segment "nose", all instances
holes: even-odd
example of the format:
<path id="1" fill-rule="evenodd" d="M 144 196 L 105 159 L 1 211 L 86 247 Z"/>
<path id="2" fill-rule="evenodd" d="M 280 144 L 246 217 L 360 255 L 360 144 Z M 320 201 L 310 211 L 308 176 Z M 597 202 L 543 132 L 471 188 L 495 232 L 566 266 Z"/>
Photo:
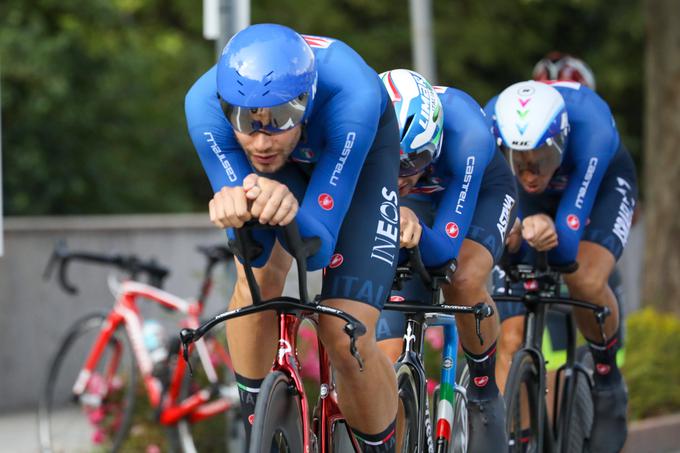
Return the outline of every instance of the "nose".
<path id="1" fill-rule="evenodd" d="M 525 170 L 521 172 L 520 176 L 520 180 L 527 184 L 532 184 L 536 183 L 538 179 L 538 175 L 535 173 L 529 170 Z"/>
<path id="2" fill-rule="evenodd" d="M 270 135 L 264 133 L 256 132 L 253 135 L 251 144 L 252 150 L 256 153 L 263 153 L 269 150 L 272 145 L 272 140 Z"/>

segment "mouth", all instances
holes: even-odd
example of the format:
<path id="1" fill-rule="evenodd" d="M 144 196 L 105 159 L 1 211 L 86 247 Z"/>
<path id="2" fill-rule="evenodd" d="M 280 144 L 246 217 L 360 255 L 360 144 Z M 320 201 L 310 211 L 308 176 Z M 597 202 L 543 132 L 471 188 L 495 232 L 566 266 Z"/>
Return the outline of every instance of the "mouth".
<path id="1" fill-rule="evenodd" d="M 263 165 L 268 165 L 274 163 L 275 159 L 277 158 L 277 154 L 263 155 L 254 154 L 253 153 L 252 158 L 256 163 Z"/>

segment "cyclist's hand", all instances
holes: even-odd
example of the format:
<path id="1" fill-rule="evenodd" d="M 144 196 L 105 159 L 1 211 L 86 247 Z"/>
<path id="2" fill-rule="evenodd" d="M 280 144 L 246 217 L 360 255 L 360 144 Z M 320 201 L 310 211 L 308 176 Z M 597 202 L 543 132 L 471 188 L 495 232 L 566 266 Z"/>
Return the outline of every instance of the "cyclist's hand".
<path id="1" fill-rule="evenodd" d="M 250 205 L 250 213 L 254 218 L 258 218 L 261 224 L 279 225 L 283 226 L 289 224 L 294 218 L 299 208 L 298 201 L 286 185 L 274 180 L 253 174 L 250 174 L 244 179 L 243 188 Z"/>
<path id="2" fill-rule="evenodd" d="M 530 245 L 538 251 L 546 251 L 555 248 L 558 244 L 558 239 L 557 234 L 553 220 L 548 216 L 544 214 L 537 214 L 525 218 L 522 222 L 522 236 Z"/>
<path id="3" fill-rule="evenodd" d="M 416 215 L 411 209 L 402 206 L 400 209 L 400 247 L 405 248 L 412 248 L 418 245 L 422 232 L 422 228 Z"/>
<path id="4" fill-rule="evenodd" d="M 507 235 L 505 243 L 507 248 L 508 252 L 513 253 L 517 252 L 521 244 L 522 236 L 522 231 L 520 219 L 516 218 L 514 223 L 511 229 Z"/>
<path id="5" fill-rule="evenodd" d="M 248 204 L 243 187 L 223 187 L 220 191 L 216 193 L 209 203 L 210 220 L 216 227 L 223 228 L 234 227 L 239 228 L 252 217 L 248 209 Z"/>

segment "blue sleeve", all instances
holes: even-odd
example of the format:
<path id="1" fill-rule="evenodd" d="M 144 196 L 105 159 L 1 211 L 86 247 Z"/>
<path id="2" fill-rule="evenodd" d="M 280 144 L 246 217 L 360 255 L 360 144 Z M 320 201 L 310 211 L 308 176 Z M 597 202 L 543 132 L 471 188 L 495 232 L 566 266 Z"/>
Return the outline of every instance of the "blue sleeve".
<path id="1" fill-rule="evenodd" d="M 555 222 L 559 243 L 557 248 L 550 253 L 550 261 L 559 264 L 565 264 L 575 261 L 580 240 L 589 218 L 602 179 L 619 145 L 619 136 L 610 111 L 606 103 L 593 92 L 582 86 L 580 93 L 560 91 L 565 99 L 571 129 L 568 146 L 565 157 L 573 167 L 569 177 L 569 182 L 562 196 L 555 218 Z"/>
<path id="2" fill-rule="evenodd" d="M 332 46 L 341 46 L 334 57 L 326 59 L 318 77 L 336 88 L 331 96 L 325 101 L 321 112 L 313 112 L 320 117 L 315 125 L 324 129 L 326 144 L 316 165 L 297 216 L 298 221 L 303 237 L 318 236 L 323 241 L 320 251 L 308 259 L 308 269 L 313 270 L 320 269 L 328 264 L 334 251 L 340 229 L 353 197 L 357 182 L 367 155 L 375 138 L 381 114 L 386 104 L 386 92 L 376 73 L 350 48 L 338 41 Z M 332 201 L 332 209 L 323 209 L 321 199 Z M 341 172 L 336 171 L 340 164 Z"/>
<path id="3" fill-rule="evenodd" d="M 444 112 L 444 133 L 442 153 L 436 165 L 438 174 L 442 172 L 441 165 L 444 171 L 452 176 L 438 206 L 433 226 L 429 228 L 421 223 L 423 229 L 420 244 L 424 264 L 429 267 L 440 265 L 453 258 L 457 257 L 473 217 L 484 173 L 496 150 L 494 140 L 482 111 L 478 104 L 466 94 L 458 90 L 448 89 L 442 97 Z"/>
<path id="4" fill-rule="evenodd" d="M 213 67 L 199 79 L 191 88 L 185 97 L 185 112 L 189 134 L 210 182 L 214 192 L 218 192 L 223 186 L 234 187 L 242 185 L 243 179 L 253 171 L 242 149 L 236 140 L 233 130 L 225 118 L 216 95 L 216 68 Z M 253 264 L 257 267 L 263 266 L 269 258 L 274 242 L 274 234 L 270 231 L 258 231 L 253 234 L 257 241 L 263 245 L 265 251 Z M 233 239 L 233 231 L 227 229 L 228 236 Z"/>

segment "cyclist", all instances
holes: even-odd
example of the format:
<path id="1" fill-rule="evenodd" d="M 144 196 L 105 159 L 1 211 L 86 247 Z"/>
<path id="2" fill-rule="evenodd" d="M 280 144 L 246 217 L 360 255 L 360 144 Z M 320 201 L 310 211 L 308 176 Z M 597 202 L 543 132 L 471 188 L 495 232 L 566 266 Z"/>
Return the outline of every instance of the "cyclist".
<path id="1" fill-rule="evenodd" d="M 520 347 L 523 338 L 525 309 L 523 304 L 512 304 L 504 303 L 497 306 L 501 325 L 501 331 L 498 349 L 497 373 L 500 391 L 504 391 L 505 380 L 510 367 L 510 360 L 515 351 Z M 537 62 L 533 69 L 533 79 L 539 81 L 557 80 L 578 82 L 595 91 L 596 82 L 594 74 L 588 65 L 581 59 L 558 51 L 551 51 L 543 58 Z M 546 318 L 548 331 L 544 338 L 543 351 L 548 371 L 549 404 L 547 409 L 552 410 L 551 398 L 554 394 L 555 372 L 566 360 L 567 333 L 563 314 L 553 311 L 549 311 Z M 620 274 L 616 267 L 609 278 L 608 284 L 614 292 L 619 306 L 620 330 L 620 349 L 617 354 L 617 363 L 622 364 L 625 329 L 623 303 L 623 286 Z M 503 271 L 496 265 L 493 274 L 493 291 L 504 291 Z M 523 288 L 519 285 L 510 289 L 515 293 L 523 293 Z M 635 213 L 631 224 L 635 225 Z M 636 204 L 635 212 L 640 207 Z"/>
<path id="2" fill-rule="evenodd" d="M 286 26 L 258 23 L 239 32 L 228 42 L 217 64 L 205 73 L 188 92 L 185 106 L 189 132 L 215 193 L 209 204 L 211 221 L 219 228 L 238 228 L 253 217 L 263 224 L 284 225 L 296 218 L 303 237 L 320 237 L 322 248 L 307 260 L 310 271 L 326 267 L 321 296 L 323 303 L 352 314 L 366 325 L 368 332 L 356 342 L 366 365 L 362 373 L 350 352 L 342 322 L 324 317 L 319 320 L 319 334 L 334 365 L 341 410 L 367 452 L 394 451 L 394 430 L 397 408 L 396 378 L 390 362 L 375 344 L 375 326 L 395 274 L 399 232 L 398 191 L 397 187 L 399 138 L 395 112 L 387 105 L 389 98 L 377 75 L 352 48 L 338 40 L 325 37 L 301 35 Z M 246 430 L 250 431 L 258 388 L 269 370 L 276 351 L 277 326 L 272 312 L 229 321 L 226 332 L 241 394 Z M 271 229 L 255 232 L 265 251 L 254 263 L 263 300 L 281 295 L 292 258 Z M 232 309 L 252 303 L 242 265 L 237 263 L 238 277 L 230 304 Z"/>
<path id="3" fill-rule="evenodd" d="M 513 84 L 486 105 L 486 112 L 492 117 L 497 141 L 511 165 L 519 183 L 519 215 L 522 225 L 510 234 L 509 248 L 516 248 L 515 238 L 523 239 L 519 251 L 520 255 L 530 247 L 538 251 L 548 251 L 550 263 L 559 267 L 578 263 L 577 271 L 563 276 L 572 297 L 609 307 L 612 313 L 604 325 L 604 339 L 591 313 L 586 310 L 575 309 L 574 314 L 595 361 L 594 382 L 595 419 L 590 441 L 591 450 L 601 452 L 620 451 L 626 438 L 626 419 L 627 391 L 615 359 L 619 344 L 619 322 L 617 301 L 607 281 L 626 244 L 637 194 L 635 170 L 631 157 L 622 145 L 612 115 L 606 103 L 590 89 L 576 82 L 564 81 L 545 83 L 528 81 Z"/>
<path id="4" fill-rule="evenodd" d="M 407 248 L 419 246 L 425 266 L 438 267 L 455 257 L 459 262 L 452 283 L 443 287 L 445 301 L 470 306 L 483 302 L 495 307 L 486 289 L 486 282 L 494 263 L 502 254 L 506 232 L 514 221 L 514 207 L 517 196 L 512 172 L 498 150 L 481 108 L 469 95 L 455 88 L 433 87 L 418 73 L 401 68 L 381 74 L 397 115 L 401 136 L 401 162 L 399 182 L 401 221 L 400 246 Z M 506 445 L 504 404 L 495 382 L 495 357 L 498 319 L 495 313 L 491 319 L 482 321 L 483 345 L 476 334 L 475 319 L 469 316 L 459 316 L 457 320 L 471 376 L 467 391 L 470 426 L 470 451 L 502 451 Z M 381 347 L 394 362 L 400 355 L 405 321 L 403 315 L 397 312 L 383 311 L 378 327 L 378 337 Z M 402 291 L 393 293 L 392 300 L 414 299 L 427 300 L 425 288 L 419 279 L 413 278 Z"/>
<path id="5" fill-rule="evenodd" d="M 532 78 L 538 81 L 546 81 L 557 80 L 577 82 L 595 91 L 596 85 L 594 74 L 590 67 L 582 60 L 573 56 L 556 51 L 551 51 L 543 58 L 537 62 L 533 69 Z"/>

